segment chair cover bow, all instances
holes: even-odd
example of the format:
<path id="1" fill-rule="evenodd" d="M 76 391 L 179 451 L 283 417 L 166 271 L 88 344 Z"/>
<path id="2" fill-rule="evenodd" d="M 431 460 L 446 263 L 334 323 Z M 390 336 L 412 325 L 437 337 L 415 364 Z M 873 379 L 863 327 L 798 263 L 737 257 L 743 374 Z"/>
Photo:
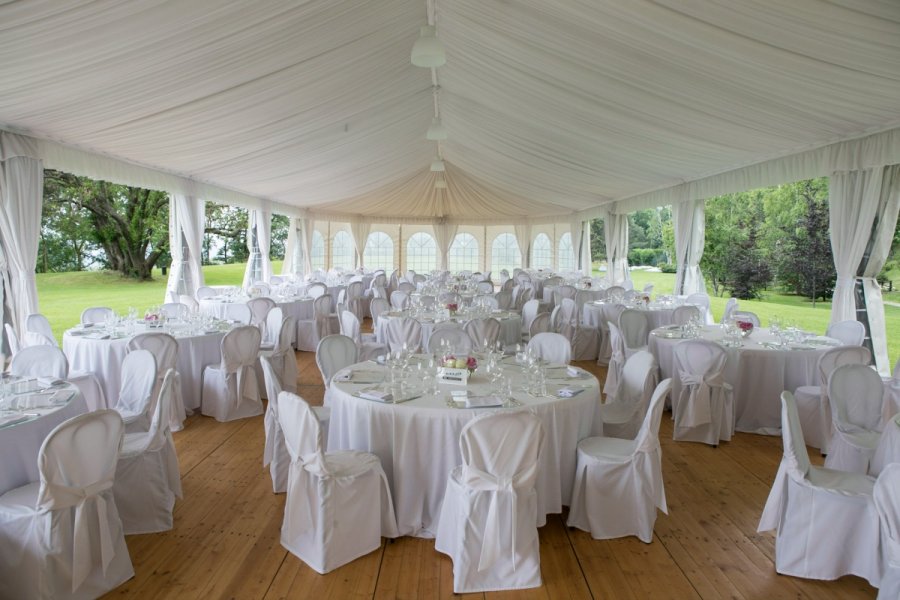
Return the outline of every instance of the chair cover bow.
<path id="1" fill-rule="evenodd" d="M 713 387 L 722 387 L 724 383 L 723 371 L 712 373 L 696 373 L 681 371 L 679 375 L 683 387 L 679 403 L 684 402 L 684 393 L 690 393 L 683 410 L 679 425 L 693 427 L 710 423 L 711 419 L 711 393 Z"/>

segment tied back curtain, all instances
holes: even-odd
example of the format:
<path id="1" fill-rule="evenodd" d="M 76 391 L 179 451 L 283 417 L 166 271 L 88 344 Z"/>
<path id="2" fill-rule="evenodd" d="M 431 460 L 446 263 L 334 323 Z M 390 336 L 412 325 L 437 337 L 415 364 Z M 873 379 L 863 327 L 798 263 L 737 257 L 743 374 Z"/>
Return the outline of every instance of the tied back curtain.
<path id="1" fill-rule="evenodd" d="M 580 218 L 573 218 L 570 222 L 570 232 L 573 251 L 575 270 L 583 268 L 583 253 L 581 252 L 582 246 L 582 240 L 584 228 Z"/>
<path id="2" fill-rule="evenodd" d="M 857 278 L 861 279 L 866 306 L 867 323 L 877 369 L 883 374 L 889 374 L 891 370 L 887 351 L 884 312 L 880 286 L 875 278 L 882 268 L 889 252 L 900 208 L 900 165 L 834 173 L 830 178 L 829 195 L 831 237 L 837 277 L 832 306 L 831 323 L 857 319 L 855 288 Z M 870 255 L 865 256 L 868 247 Z"/>
<path id="3" fill-rule="evenodd" d="M 350 222 L 350 231 L 356 254 L 356 263 L 358 267 L 364 267 L 364 260 L 363 256 L 368 237 L 371 230 L 371 224 L 360 219 Z"/>
<path id="4" fill-rule="evenodd" d="M 531 254 L 530 250 L 531 242 L 531 233 L 532 229 L 531 224 L 527 223 L 514 225 L 515 234 L 522 258 L 522 268 L 529 268 L 531 261 Z"/>
<path id="5" fill-rule="evenodd" d="M 0 136 L 0 235 L 0 243 L 5 261 L 3 277 L 4 285 L 8 285 L 5 292 L 7 304 L 10 308 L 10 321 L 19 333 L 24 332 L 26 316 L 39 311 L 35 277 L 35 272 L 41 223 L 43 188 L 43 165 L 41 160 L 22 155 L 8 156 L 5 144 L 8 139 Z"/>
<path id="6" fill-rule="evenodd" d="M 458 230 L 458 225 L 445 222 L 441 222 L 433 226 L 434 233 L 440 254 L 440 269 L 445 271 L 448 267 L 448 257 L 449 249 L 455 237 Z"/>
<path id="7" fill-rule="evenodd" d="M 250 254 L 245 271 L 242 287 L 247 290 L 255 281 L 268 281 L 271 276 L 271 262 L 269 257 L 271 226 L 271 219 L 268 211 L 254 210 L 248 213 L 247 247 Z"/>
<path id="8" fill-rule="evenodd" d="M 695 200 L 673 204 L 673 218 L 677 268 L 675 288 L 675 293 L 686 295 L 697 293 L 706 293 L 705 282 L 699 265 L 702 257 L 705 243 L 705 200 Z"/>
<path id="9" fill-rule="evenodd" d="M 202 240 L 205 223 L 205 203 L 203 199 L 180 194 L 176 194 L 170 197 L 170 219 L 169 228 L 172 263 L 167 286 L 167 290 L 170 301 L 177 302 L 180 293 L 194 297 L 198 288 L 204 285 L 204 278 L 202 268 Z"/>
<path id="10" fill-rule="evenodd" d="M 616 214 L 607 212 L 604 218 L 605 236 L 607 259 L 607 279 L 610 285 L 619 285 L 630 278 L 628 270 L 628 219 L 627 214 Z"/>
<path id="11" fill-rule="evenodd" d="M 290 219 L 286 244 L 284 260 L 282 266 L 282 275 L 286 276 L 299 278 L 303 276 L 305 272 L 305 266 L 304 247 L 302 243 L 303 231 L 303 219 L 296 217 Z"/>

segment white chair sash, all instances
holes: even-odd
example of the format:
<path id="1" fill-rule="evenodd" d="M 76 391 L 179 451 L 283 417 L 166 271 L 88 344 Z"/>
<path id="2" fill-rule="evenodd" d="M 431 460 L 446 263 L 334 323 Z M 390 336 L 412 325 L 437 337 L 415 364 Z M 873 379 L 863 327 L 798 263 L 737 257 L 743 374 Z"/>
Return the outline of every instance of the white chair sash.
<path id="1" fill-rule="evenodd" d="M 684 408 L 679 426 L 693 427 L 706 424 L 711 422 L 711 403 L 712 387 L 720 388 L 724 386 L 724 375 L 722 371 L 700 374 L 682 371 L 678 374 L 683 387 L 679 399 L 679 403 Z M 681 404 L 685 400 L 688 404 Z"/>

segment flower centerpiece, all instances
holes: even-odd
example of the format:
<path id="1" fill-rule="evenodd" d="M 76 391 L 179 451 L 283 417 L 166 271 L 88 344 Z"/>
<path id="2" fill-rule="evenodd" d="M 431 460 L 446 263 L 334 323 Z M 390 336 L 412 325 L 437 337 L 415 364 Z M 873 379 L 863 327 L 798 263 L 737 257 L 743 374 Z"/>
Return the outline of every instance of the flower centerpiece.
<path id="1" fill-rule="evenodd" d="M 746 338 L 753 332 L 754 326 L 752 322 L 742 320 L 738 320 L 736 323 L 741 333 L 742 337 Z"/>
<path id="2" fill-rule="evenodd" d="M 250 286 L 248 289 L 248 296 L 251 298 L 256 298 L 261 296 L 262 292 L 261 288 L 257 286 Z"/>
<path id="3" fill-rule="evenodd" d="M 144 321 L 145 325 L 149 327 L 158 327 L 162 324 L 163 316 L 159 308 L 160 307 L 152 307 L 145 310 Z"/>
<path id="4" fill-rule="evenodd" d="M 449 312 L 451 315 L 455 315 L 457 313 L 458 309 L 458 304 L 456 303 L 448 303 L 447 305 L 446 303 L 446 308 Z"/>
<path id="5" fill-rule="evenodd" d="M 477 361 L 474 356 L 463 357 L 465 356 L 458 357 L 452 354 L 448 354 L 443 357 L 441 361 L 441 366 L 448 368 L 467 369 L 471 374 L 477 369 Z"/>

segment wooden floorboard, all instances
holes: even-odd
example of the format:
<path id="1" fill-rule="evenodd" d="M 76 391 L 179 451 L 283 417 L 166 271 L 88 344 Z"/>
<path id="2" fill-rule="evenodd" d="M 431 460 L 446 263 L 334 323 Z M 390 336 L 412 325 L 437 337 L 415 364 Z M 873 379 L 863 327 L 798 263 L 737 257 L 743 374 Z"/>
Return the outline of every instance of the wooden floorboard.
<path id="1" fill-rule="evenodd" d="M 621 599 L 666 598 L 684 599 L 759 598 L 857 599 L 874 598 L 877 591 L 860 578 L 846 577 L 834 582 L 817 582 L 778 575 L 774 569 L 774 534 L 756 532 L 757 524 L 781 457 L 781 438 L 742 434 L 715 449 L 701 444 L 672 442 L 671 414 L 665 412 L 660 434 L 668 515 L 660 513 L 651 545 L 632 538 L 593 541 L 588 533 L 565 527 L 565 515 L 551 515 L 539 532 L 543 586 L 535 590 L 455 596 L 452 592 L 452 561 L 434 550 L 434 540 L 403 538 L 382 544 L 381 548 L 325 576 L 317 574 L 279 544 L 285 496 L 272 494 L 271 479 L 261 463 L 264 438 L 262 416 L 224 424 L 202 416 L 190 416 L 183 431 L 174 434 L 182 472 L 184 499 L 176 501 L 174 530 L 164 533 L 126 537 L 137 575 L 107 597 L 152 598 L 229 598 L 242 599 L 345 598 L 410 599 L 419 598 L 550 599 L 573 598 Z M 297 352 L 300 394 L 315 406 L 322 403 L 325 391 L 312 353 Z M 577 364 L 604 378 L 605 370 L 587 361 Z M 811 451 L 815 463 L 822 459 Z"/>

